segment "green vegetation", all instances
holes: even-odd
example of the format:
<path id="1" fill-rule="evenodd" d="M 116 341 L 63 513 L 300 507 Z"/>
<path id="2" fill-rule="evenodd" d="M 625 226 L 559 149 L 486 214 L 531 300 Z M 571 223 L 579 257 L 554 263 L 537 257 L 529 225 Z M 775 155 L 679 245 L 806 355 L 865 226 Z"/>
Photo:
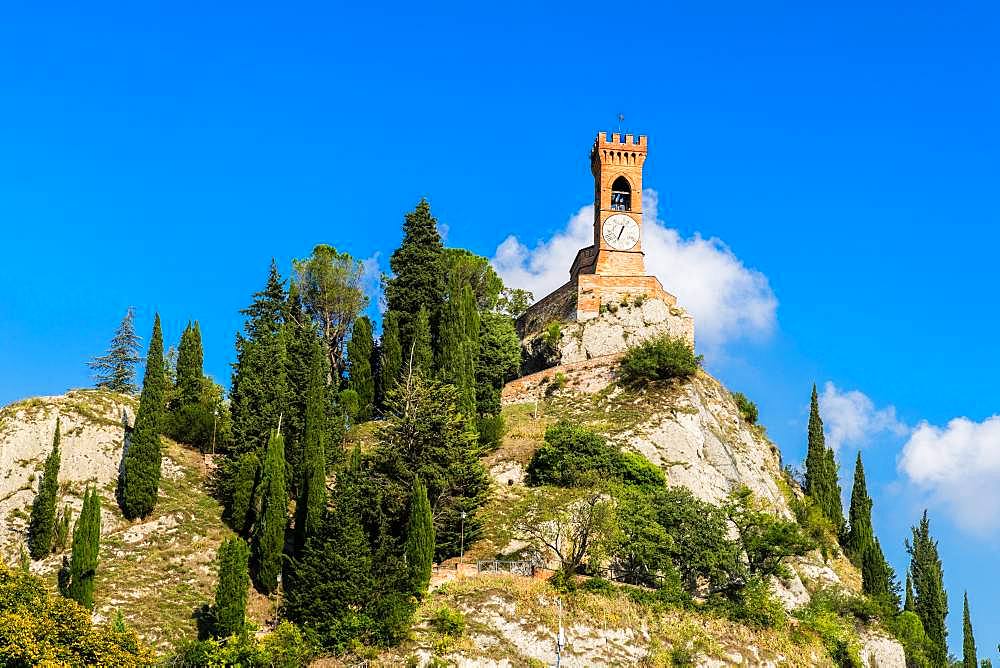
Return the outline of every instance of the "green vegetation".
<path id="1" fill-rule="evenodd" d="M 46 459 L 37 494 L 32 504 L 28 529 L 28 548 L 32 559 L 39 559 L 49 554 L 56 542 L 57 525 L 56 506 L 59 484 L 58 480 L 61 458 L 59 449 L 60 439 L 60 421 L 57 416 L 52 450 Z M 64 543 L 65 537 L 61 535 L 59 543 Z"/>
<path id="2" fill-rule="evenodd" d="M 963 668 L 978 668 L 978 664 L 975 640 L 972 626 L 967 592 L 965 592 L 963 606 Z"/>
<path id="3" fill-rule="evenodd" d="M 848 518 L 849 526 L 844 542 L 844 550 L 856 565 L 860 565 L 864 552 L 871 546 L 875 539 L 871 520 L 872 500 L 868 495 L 861 453 L 857 453 L 853 487 Z"/>
<path id="4" fill-rule="evenodd" d="M 925 511 L 919 524 L 911 528 L 912 540 L 907 540 L 906 547 L 911 559 L 909 570 L 913 586 L 913 608 L 920 620 L 929 642 L 928 658 L 933 665 L 943 665 L 947 658 L 947 631 L 945 622 L 948 612 L 947 596 L 943 581 L 943 568 L 938 554 L 937 543 L 931 536 L 928 515 Z"/>
<path id="5" fill-rule="evenodd" d="M 445 299 L 444 249 L 437 227 L 437 220 L 431 215 L 430 206 L 426 199 L 421 199 L 414 210 L 406 214 L 403 229 L 403 241 L 390 257 L 390 266 L 393 276 L 385 282 L 385 295 L 388 312 L 394 313 L 405 365 L 412 349 L 417 353 L 413 355 L 415 367 L 425 372 L 430 368 L 430 361 L 433 357 L 429 349 L 425 358 L 423 337 L 428 344 L 435 339 L 439 315 Z M 426 320 L 426 330 L 422 322 L 418 327 L 417 321 L 420 311 Z"/>
<path id="6" fill-rule="evenodd" d="M 435 611 L 431 621 L 432 626 L 440 633 L 448 636 L 459 637 L 463 635 L 466 625 L 465 617 L 462 613 L 447 606 L 442 606 Z"/>
<path id="7" fill-rule="evenodd" d="M 500 412 L 500 397 L 504 384 L 515 377 L 519 369 L 521 361 L 520 341 L 518 337 L 512 320 L 507 316 L 494 312 L 484 311 L 480 316 L 478 351 L 475 373 L 476 398 L 478 413 L 482 416 L 498 416 Z M 481 439 L 485 437 L 480 429 Z"/>
<path id="8" fill-rule="evenodd" d="M 264 461 L 260 492 L 261 511 L 253 535 L 253 566 L 255 583 L 263 593 L 272 593 L 276 588 L 281 570 L 287 514 L 287 494 L 285 476 L 284 440 L 278 431 L 272 431 Z"/>
<path id="9" fill-rule="evenodd" d="M 314 247 L 311 258 L 293 261 L 297 287 L 306 313 L 314 321 L 326 344 L 329 368 L 333 377 L 339 379 L 345 368 L 344 343 L 358 314 L 367 307 L 368 299 L 361 286 L 364 268 L 361 262 L 327 244 L 320 244 Z"/>
<path id="10" fill-rule="evenodd" d="M 835 526 L 838 536 L 842 531 L 845 524 L 841 502 L 841 491 L 839 483 L 838 470 L 832 448 L 826 447 L 822 420 L 819 413 L 817 389 L 814 383 L 811 395 L 807 455 L 805 465 L 805 492 L 813 498 L 826 516 Z"/>
<path id="11" fill-rule="evenodd" d="M 750 400 L 741 392 L 733 392 L 732 396 L 737 405 L 740 414 L 744 421 L 751 425 L 756 425 L 758 418 L 758 410 L 756 404 Z"/>
<path id="12" fill-rule="evenodd" d="M 560 422 L 546 429 L 544 443 L 535 453 L 527 469 L 527 484 L 532 485 L 583 486 L 605 480 L 614 480 L 624 484 L 651 487 L 661 487 L 665 485 L 665 478 L 662 471 L 640 456 L 633 453 L 624 453 L 607 443 L 606 439 L 593 431 L 564 422 Z"/>
<path id="13" fill-rule="evenodd" d="M 682 337 L 673 337 L 669 335 L 662 336 L 645 341 L 629 349 L 622 358 L 620 368 L 623 381 L 630 384 L 639 384 L 651 381 L 690 377 L 696 373 L 703 357 L 695 355 L 692 346 Z"/>
<path id="14" fill-rule="evenodd" d="M 165 405 L 165 390 L 166 378 L 163 372 L 163 343 L 159 315 L 156 314 L 146 362 L 146 367 L 139 406 L 131 436 L 125 447 L 117 492 L 118 502 L 124 516 L 129 520 L 148 516 L 155 506 L 158 494 L 161 470 L 161 441 L 160 433 Z"/>
<path id="15" fill-rule="evenodd" d="M 405 553 L 410 575 L 411 590 L 417 598 L 422 598 L 426 593 L 429 584 L 435 548 L 433 519 L 430 504 L 428 500 L 426 488 L 418 477 L 414 482 L 410 503 L 410 511 L 406 534 Z"/>
<path id="16" fill-rule="evenodd" d="M 358 396 L 359 406 L 357 417 L 357 421 L 366 421 L 372 417 L 375 399 L 375 380 L 371 363 L 373 355 L 374 346 L 371 321 L 366 317 L 360 317 L 354 323 L 352 335 L 347 345 L 347 360 L 349 375 L 348 387 L 356 392 Z"/>
<path id="17" fill-rule="evenodd" d="M 178 348 L 176 367 L 177 402 L 181 405 L 196 403 L 200 400 L 204 378 L 203 371 L 203 349 L 199 325 L 197 321 L 193 325 L 189 322 L 182 334 Z"/>
<path id="18" fill-rule="evenodd" d="M 95 373 L 95 388 L 118 393 L 131 394 L 135 393 L 135 366 L 141 361 L 139 339 L 134 330 L 134 309 L 129 307 L 119 326 L 106 354 L 92 359 L 88 365 Z"/>
<path id="19" fill-rule="evenodd" d="M 242 634 L 246 626 L 246 613 L 248 593 L 250 582 L 248 567 L 250 550 L 245 541 L 239 537 L 232 537 L 221 544 L 218 553 L 219 574 L 215 597 L 215 603 L 213 611 L 214 631 L 217 636 L 223 638 Z"/>
<path id="20" fill-rule="evenodd" d="M 381 342 L 381 372 L 382 398 L 388 392 L 393 389 L 398 382 L 404 366 L 403 357 L 403 351 L 399 333 L 398 314 L 391 312 L 384 313 L 382 324 L 383 330 Z"/>
<path id="21" fill-rule="evenodd" d="M 314 344 L 305 418 L 305 447 L 302 468 L 302 478 L 298 486 L 299 494 L 296 506 L 295 537 L 295 549 L 300 550 L 305 544 L 308 538 L 318 531 L 322 523 L 327 501 L 326 490 L 326 451 L 325 440 L 327 433 L 327 424 L 325 408 L 324 360 L 320 346 Z"/>
<path id="22" fill-rule="evenodd" d="M 460 275 L 452 275 L 448 283 L 447 298 L 443 305 L 436 365 L 440 379 L 456 388 L 458 405 L 463 414 L 471 417 L 476 415 L 476 364 L 479 354 L 479 340 L 480 318 L 475 296 L 471 284 L 459 282 Z"/>
<path id="23" fill-rule="evenodd" d="M 100 501 L 96 488 L 91 487 L 85 494 L 81 513 L 77 521 L 73 534 L 72 555 L 69 562 L 69 573 L 60 589 L 65 589 L 68 596 L 87 609 L 93 609 L 94 581 L 98 565 L 101 533 Z"/>
<path id="24" fill-rule="evenodd" d="M 260 638 L 251 633 L 245 633 L 220 640 L 213 639 L 191 642 L 180 649 L 170 660 L 170 665 L 179 668 L 201 668 L 207 666 L 265 666 L 269 668 L 298 668 L 308 664 L 314 653 L 312 646 L 295 626 L 287 622 L 282 622 L 271 632 Z"/>
<path id="25" fill-rule="evenodd" d="M 134 632 L 121 624 L 109 628 L 92 624 L 90 611 L 73 600 L 52 594 L 50 588 L 39 578 L 23 571 L 15 571 L 0 562 L 0 665 L 16 668 L 35 666 L 90 665 L 132 667 L 145 666 L 152 664 L 152 653 L 141 645 Z"/>

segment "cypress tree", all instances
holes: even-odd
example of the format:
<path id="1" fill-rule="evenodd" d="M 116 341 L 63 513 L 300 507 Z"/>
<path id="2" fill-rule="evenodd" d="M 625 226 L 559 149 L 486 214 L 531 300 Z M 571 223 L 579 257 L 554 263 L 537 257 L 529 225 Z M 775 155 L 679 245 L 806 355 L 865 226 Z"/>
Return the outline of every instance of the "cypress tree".
<path id="1" fill-rule="evenodd" d="M 53 539 L 52 552 L 59 553 L 66 549 L 70 535 L 70 530 L 72 514 L 72 509 L 70 505 L 66 504 L 61 512 L 60 512 L 55 525 Z"/>
<path id="2" fill-rule="evenodd" d="M 72 552 L 70 560 L 67 590 L 69 597 L 88 609 L 93 609 L 94 578 L 98 564 L 101 526 L 100 503 L 96 488 L 90 487 L 85 493 L 82 510 L 74 529 Z"/>
<path id="3" fill-rule="evenodd" d="M 292 280 L 289 286 L 286 304 L 285 324 L 283 329 L 286 349 L 286 362 L 285 369 L 287 388 L 287 399 L 282 417 L 282 432 L 285 438 L 285 456 L 287 464 L 286 478 L 291 497 L 298 493 L 303 471 L 303 456 L 308 390 L 313 346 L 319 339 L 319 334 L 303 307 L 298 284 Z"/>
<path id="4" fill-rule="evenodd" d="M 163 418 L 165 394 L 165 377 L 163 373 L 163 346 L 160 320 L 157 313 L 154 321 L 140 401 L 131 438 L 124 451 L 117 493 L 118 500 L 123 514 L 128 520 L 147 516 L 153 509 L 157 499 L 161 468 L 161 452 L 160 429 Z"/>
<path id="5" fill-rule="evenodd" d="M 947 596 L 943 582 L 943 568 L 938 552 L 937 543 L 930 535 L 928 515 L 925 509 L 920 523 L 912 528 L 912 541 L 906 540 L 906 548 L 911 558 L 910 569 L 914 593 L 914 611 L 921 620 L 931 646 L 929 653 L 933 665 L 945 665 L 948 658 L 946 619 L 948 612 Z"/>
<path id="6" fill-rule="evenodd" d="M 197 403 L 201 400 L 203 377 L 203 350 L 199 325 L 196 321 L 193 325 L 188 324 L 182 334 L 178 348 L 176 367 L 176 380 L 178 404 L 182 406 Z"/>
<path id="7" fill-rule="evenodd" d="M 374 345 L 373 341 L 371 321 L 365 315 L 355 320 L 351 338 L 347 344 L 347 351 L 349 375 L 349 381 L 348 386 L 358 394 L 359 408 L 357 417 L 358 423 L 371 419 L 375 396 L 375 384 L 373 376 L 371 363 Z"/>
<path id="8" fill-rule="evenodd" d="M 311 370 L 307 405 L 303 476 L 299 486 L 299 495 L 296 508 L 295 545 L 297 554 L 301 551 L 309 537 L 316 534 L 321 527 L 326 507 L 326 473 L 325 436 L 327 432 L 324 355 L 321 347 L 317 344 L 314 348 L 313 364 Z"/>
<path id="9" fill-rule="evenodd" d="M 135 365 L 141 362 L 139 338 L 135 333 L 134 324 L 134 307 L 129 307 L 117 330 L 107 353 L 91 360 L 88 365 L 95 371 L 96 388 L 110 391 L 129 394 L 135 393 Z"/>
<path id="10" fill-rule="evenodd" d="M 441 321 L 437 365 L 439 375 L 444 382 L 454 385 L 458 391 L 459 406 L 465 416 L 474 416 L 476 404 L 476 380 L 475 376 L 480 320 L 474 294 L 468 283 L 460 284 L 453 280 L 449 290 L 449 297 L 443 308 L 443 316 Z"/>
<path id="11" fill-rule="evenodd" d="M 833 450 L 826 447 L 822 421 L 819 412 L 817 389 L 814 383 L 812 390 L 808 431 L 808 441 L 805 477 L 806 493 L 813 498 L 826 516 L 833 523 L 839 533 L 843 530 L 844 522 L 838 469 Z"/>
<path id="12" fill-rule="evenodd" d="M 390 311 L 383 316 L 383 330 L 381 346 L 382 360 L 381 367 L 381 384 L 383 391 L 383 396 L 393 389 L 398 382 L 403 368 L 403 350 L 401 344 L 398 323 L 398 315 Z"/>
<path id="13" fill-rule="evenodd" d="M 421 308 L 418 312 L 413 325 L 413 336 L 410 347 L 407 351 L 407 374 L 418 374 L 425 377 L 429 376 L 432 368 L 433 360 L 432 342 L 429 317 L 427 309 Z"/>
<path id="14" fill-rule="evenodd" d="M 241 455 L 236 463 L 233 487 L 232 502 L 230 508 L 230 522 L 233 529 L 241 535 L 247 536 L 254 521 L 253 503 L 260 465 L 259 458 L 255 452 L 248 452 Z"/>
<path id="15" fill-rule="evenodd" d="M 963 668 L 978 668 L 978 662 L 975 641 L 971 621 L 967 591 L 964 595 L 963 620 Z"/>
<path id="16" fill-rule="evenodd" d="M 815 383 L 812 388 L 807 437 L 807 454 L 805 464 L 805 491 L 822 506 L 826 448 L 822 422 L 819 412 L 817 389 Z"/>
<path id="17" fill-rule="evenodd" d="M 248 567 L 249 547 L 241 537 L 232 537 L 221 544 L 218 552 L 219 576 L 215 597 L 215 633 L 217 637 L 224 638 L 242 633 L 245 629 L 249 581 Z"/>
<path id="18" fill-rule="evenodd" d="M 287 515 L 287 495 L 285 479 L 284 439 L 278 431 L 272 431 L 265 456 L 261 486 L 261 511 L 254 532 L 254 562 L 256 574 L 255 582 L 263 593 L 270 594 L 276 589 L 281 566 Z"/>
<path id="19" fill-rule="evenodd" d="M 40 559 L 52 550 L 56 529 L 56 504 L 59 485 L 58 480 L 61 459 L 59 447 L 60 441 L 60 421 L 57 417 L 52 450 L 46 460 L 37 495 L 32 504 L 28 530 L 28 545 L 30 554 L 33 559 Z"/>
<path id="20" fill-rule="evenodd" d="M 416 317 L 421 308 L 426 309 L 432 337 L 436 334 L 438 318 L 445 294 L 444 261 L 444 249 L 437 227 L 437 221 L 431 214 L 429 205 L 425 198 L 421 200 L 413 211 L 406 214 L 403 227 L 404 237 L 400 246 L 391 254 L 390 263 L 393 277 L 386 282 L 385 291 L 388 310 L 397 314 L 401 346 L 404 353 L 408 353 L 417 334 Z"/>
<path id="21" fill-rule="evenodd" d="M 426 488 L 419 478 L 415 478 L 410 501 L 410 511 L 405 544 L 405 551 L 410 577 L 411 590 L 416 598 L 421 598 L 426 594 L 429 584 L 435 549 L 434 531 L 432 513 Z"/>
<path id="22" fill-rule="evenodd" d="M 863 550 L 860 561 L 862 574 L 862 592 L 874 598 L 885 601 L 891 601 L 893 596 L 894 573 L 886 561 L 878 539 L 873 539 Z M 898 605 L 897 599 L 894 605 Z"/>
<path id="23" fill-rule="evenodd" d="M 57 584 L 59 593 L 64 597 L 69 598 L 70 596 L 70 584 L 72 580 L 71 567 L 69 557 L 63 555 L 60 568 L 57 574 Z"/>
<path id="24" fill-rule="evenodd" d="M 910 573 L 907 571 L 905 585 L 905 594 L 904 611 L 915 612 L 915 601 Z"/>
<path id="25" fill-rule="evenodd" d="M 839 468 L 832 448 L 826 448 L 824 460 L 824 499 L 823 506 L 825 514 L 833 523 L 837 530 L 838 536 L 842 535 L 845 522 L 841 498 L 842 492 L 839 481 Z"/>
<path id="26" fill-rule="evenodd" d="M 852 493 L 849 512 L 849 529 L 844 544 L 845 550 L 850 558 L 855 561 L 856 565 L 860 563 L 863 552 L 874 540 L 874 534 L 871 519 L 872 501 L 867 492 L 866 481 L 861 454 L 859 451 L 857 455 Z"/>

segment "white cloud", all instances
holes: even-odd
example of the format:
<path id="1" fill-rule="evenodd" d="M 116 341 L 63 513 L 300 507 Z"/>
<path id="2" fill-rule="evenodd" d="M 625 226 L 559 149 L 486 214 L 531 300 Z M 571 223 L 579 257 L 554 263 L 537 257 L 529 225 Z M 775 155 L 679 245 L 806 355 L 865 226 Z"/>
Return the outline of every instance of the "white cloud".
<path id="1" fill-rule="evenodd" d="M 696 336 L 701 346 L 717 347 L 738 338 L 768 336 L 775 328 L 777 301 L 764 274 L 748 267 L 718 238 L 704 238 L 697 234 L 686 239 L 659 219 L 657 192 L 647 188 L 643 193 L 644 222 L 643 239 L 647 272 L 657 276 L 663 284 L 695 318 Z M 531 249 L 514 236 L 510 236 L 497 247 L 492 262 L 508 286 L 531 290 L 538 300 L 567 281 L 569 268 L 578 250 L 593 243 L 593 208 L 589 205 L 580 209 L 569 220 L 565 228 Z"/>
<path id="2" fill-rule="evenodd" d="M 976 422 L 964 417 L 952 419 L 944 428 L 922 422 L 913 432 L 903 449 L 898 461 L 898 469 L 916 486 L 929 494 L 932 501 L 940 504 L 960 527 L 980 535 L 992 534 L 1000 528 L 1000 416 L 993 416 L 982 422 Z"/>
<path id="3" fill-rule="evenodd" d="M 379 262 L 381 255 L 377 250 L 373 255 L 362 260 L 361 287 L 365 294 L 369 297 L 371 305 L 375 306 L 379 314 L 383 314 L 386 309 L 381 282 L 382 274 Z"/>
<path id="4" fill-rule="evenodd" d="M 824 423 L 827 444 L 837 452 L 844 445 L 862 446 L 878 434 L 887 433 L 903 436 L 909 432 L 909 428 L 897 419 L 895 407 L 891 405 L 877 410 L 873 401 L 865 394 L 857 390 L 843 391 L 837 388 L 832 382 L 828 381 L 819 397 L 820 413 Z"/>

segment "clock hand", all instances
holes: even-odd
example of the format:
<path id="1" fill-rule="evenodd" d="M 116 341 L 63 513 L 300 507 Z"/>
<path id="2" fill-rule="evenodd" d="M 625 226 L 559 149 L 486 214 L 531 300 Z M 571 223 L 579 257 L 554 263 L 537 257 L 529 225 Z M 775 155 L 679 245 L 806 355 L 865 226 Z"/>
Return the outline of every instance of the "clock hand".
<path id="1" fill-rule="evenodd" d="M 616 240 L 620 240 L 620 238 L 622 234 L 624 231 L 625 225 L 622 225 L 618 237 L 616 237 Z"/>

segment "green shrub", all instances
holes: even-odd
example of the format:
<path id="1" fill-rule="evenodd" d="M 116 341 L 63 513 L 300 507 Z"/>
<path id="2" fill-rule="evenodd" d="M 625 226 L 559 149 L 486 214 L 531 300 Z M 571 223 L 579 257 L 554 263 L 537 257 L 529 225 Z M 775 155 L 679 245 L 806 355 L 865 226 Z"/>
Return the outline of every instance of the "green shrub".
<path id="1" fill-rule="evenodd" d="M 758 417 L 758 410 L 756 404 L 750 400 L 742 392 L 733 392 L 732 396 L 738 407 L 740 414 L 744 421 L 751 425 L 756 424 Z"/>
<path id="2" fill-rule="evenodd" d="M 790 493 L 788 497 L 789 503 L 799 525 L 807 536 L 815 542 L 825 560 L 836 555 L 839 550 L 836 527 L 811 497 L 807 496 L 800 498 Z"/>
<path id="3" fill-rule="evenodd" d="M 504 418 L 500 413 L 495 415 L 485 415 L 478 417 L 476 423 L 480 445 L 485 452 L 493 451 L 501 445 L 506 431 L 506 424 Z"/>
<path id="4" fill-rule="evenodd" d="M 928 658 L 927 649 L 929 642 L 920 619 L 914 612 L 904 611 L 898 615 L 887 625 L 889 629 L 903 646 L 908 668 L 928 668 L 931 664 Z"/>
<path id="5" fill-rule="evenodd" d="M 191 642 L 181 647 L 171 660 L 169 665 L 181 668 L 199 668 L 207 666 L 267 666 L 271 668 L 298 668 L 307 664 L 315 652 L 297 627 L 289 622 L 285 621 L 278 624 L 274 631 L 260 638 L 249 632 L 221 640 L 205 640 Z"/>
<path id="6" fill-rule="evenodd" d="M 690 344 L 682 337 L 673 337 L 669 335 L 664 335 L 646 341 L 628 350 L 622 359 L 620 368 L 622 377 L 625 382 L 635 384 L 658 380 L 689 377 L 695 374 L 701 363 L 703 356 L 696 356 Z"/>
<path id="7" fill-rule="evenodd" d="M 799 610 L 795 614 L 801 621 L 802 626 L 816 633 L 820 638 L 829 655 L 836 665 L 842 668 L 862 668 L 863 664 L 860 657 L 861 646 L 854 623 L 843 618 L 833 611 L 826 608 L 824 603 L 811 604 Z"/>
<path id="8" fill-rule="evenodd" d="M 550 395 L 557 391 L 562 389 L 567 384 L 567 376 L 562 372 L 557 372 L 552 378 L 549 385 L 546 390 L 546 394 Z"/>
<path id="9" fill-rule="evenodd" d="M 587 429 L 562 421 L 546 429 L 544 444 L 536 451 L 527 468 L 527 482 L 530 486 L 551 485 L 566 487 L 588 486 L 598 482 L 616 481 L 629 485 L 652 487 L 663 487 L 666 479 L 661 470 L 640 455 L 625 453 L 608 444 L 604 437 Z"/>
<path id="10" fill-rule="evenodd" d="M 736 620 L 756 628 L 772 628 L 779 629 L 784 628 L 787 621 L 787 616 L 781 603 L 772 592 L 768 580 L 761 577 L 752 577 L 740 592 L 730 615 Z"/>
<path id="11" fill-rule="evenodd" d="M 431 620 L 431 624 L 439 633 L 453 637 L 459 637 L 463 635 L 466 623 L 465 617 L 462 613 L 447 606 L 442 606 L 436 610 Z"/>
<path id="12" fill-rule="evenodd" d="M 559 343 L 561 335 L 561 324 L 558 322 L 551 322 L 546 327 L 543 334 L 543 341 L 550 347 L 555 348 Z"/>

